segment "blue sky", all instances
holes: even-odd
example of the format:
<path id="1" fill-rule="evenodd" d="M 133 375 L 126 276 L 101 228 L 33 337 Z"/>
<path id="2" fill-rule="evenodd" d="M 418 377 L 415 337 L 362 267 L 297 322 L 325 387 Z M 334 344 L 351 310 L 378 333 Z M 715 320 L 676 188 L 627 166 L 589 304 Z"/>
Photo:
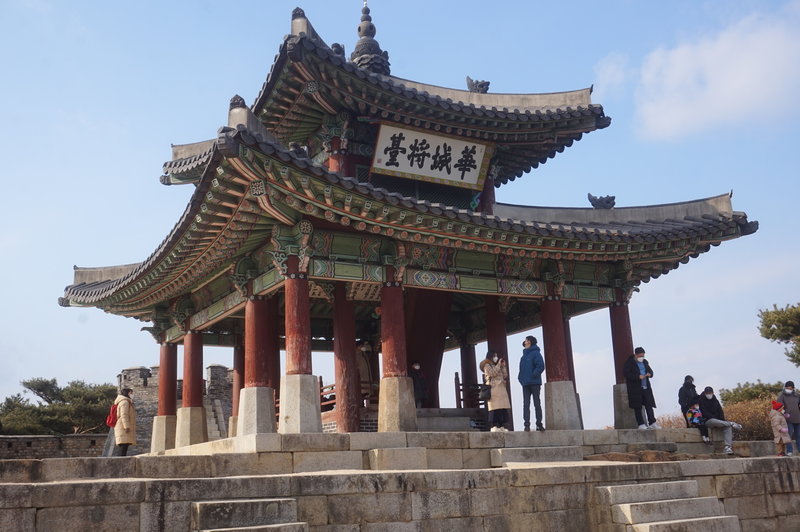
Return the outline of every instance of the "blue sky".
<path id="1" fill-rule="evenodd" d="M 670 203 L 734 191 L 733 206 L 761 224 L 756 234 L 725 244 L 648 284 L 632 299 L 630 310 L 635 344 L 644 346 L 656 374 L 653 382 L 660 413 L 677 412 L 676 392 L 688 372 L 700 386 L 731 387 L 743 381 L 800 379 L 800 371 L 784 359 L 783 347 L 759 338 L 757 310 L 798 301 L 798 147 L 796 95 L 800 90 L 800 2 L 745 1 L 605 2 L 394 2 L 370 1 L 378 41 L 389 52 L 393 76 L 463 89 L 465 76 L 491 81 L 490 92 L 550 92 L 595 86 L 594 98 L 614 120 L 609 128 L 589 135 L 540 168 L 497 191 L 498 202 L 587 207 L 586 193 L 616 195 L 618 206 Z M 56 300 L 72 280 L 72 267 L 135 263 L 147 257 L 168 233 L 187 204 L 191 188 L 159 184 L 161 164 L 170 157 L 170 145 L 209 139 L 225 121 L 230 97 L 239 93 L 250 104 L 261 87 L 283 36 L 289 32 L 293 2 L 67 2 L 6 0 L 0 3 L 0 121 L 0 148 L 4 155 L 5 223 L 0 231 L 0 271 L 4 280 L 2 315 L 0 398 L 21 391 L 20 381 L 35 376 L 112 383 L 122 367 L 158 364 L 158 348 L 138 322 L 90 309 L 61 309 Z M 600 311 L 572 320 L 573 350 L 586 427 L 611 425 L 611 389 L 614 380 L 608 312 Z M 306 1 L 301 6 L 325 41 L 344 43 L 348 56 L 356 41 L 361 1 Z M 441 394 L 447 407 L 452 398 L 452 374 L 459 369 L 457 351 L 446 355 Z M 331 380 L 331 355 L 314 357 L 314 371 Z M 230 365 L 229 350 L 208 349 L 204 361 Z M 521 337 L 508 338 L 514 370 Z M 519 419 L 519 388 L 513 397 Z"/>

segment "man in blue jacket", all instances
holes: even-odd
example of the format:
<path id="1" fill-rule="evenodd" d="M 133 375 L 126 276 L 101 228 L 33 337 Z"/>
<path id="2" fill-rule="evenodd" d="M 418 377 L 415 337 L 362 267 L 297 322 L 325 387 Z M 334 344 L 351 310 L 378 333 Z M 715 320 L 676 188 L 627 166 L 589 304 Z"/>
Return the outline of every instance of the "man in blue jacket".
<path id="1" fill-rule="evenodd" d="M 527 336 L 523 343 L 523 353 L 521 358 L 518 379 L 522 386 L 523 394 L 523 407 L 524 431 L 530 431 L 530 400 L 533 395 L 536 420 L 536 431 L 544 431 L 545 429 L 542 423 L 542 412 L 540 395 L 542 382 L 542 373 L 545 369 L 545 364 L 540 349 L 537 344 L 537 339 L 533 336 Z"/>

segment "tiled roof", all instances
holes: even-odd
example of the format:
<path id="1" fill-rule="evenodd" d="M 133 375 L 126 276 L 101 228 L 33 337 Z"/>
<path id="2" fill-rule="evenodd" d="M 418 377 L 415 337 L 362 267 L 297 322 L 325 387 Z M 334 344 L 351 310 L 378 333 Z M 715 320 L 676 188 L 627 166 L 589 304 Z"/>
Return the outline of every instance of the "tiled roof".
<path id="1" fill-rule="evenodd" d="M 143 262 L 118 278 L 77 284 L 66 287 L 62 304 L 94 304 L 139 281 L 146 272 L 165 257 L 189 230 L 200 210 L 216 168 L 224 157 L 238 157 L 240 144 L 291 165 L 299 170 L 323 179 L 329 184 L 359 193 L 372 199 L 419 212 L 509 232 L 551 238 L 564 238 L 604 243 L 641 243 L 690 239 L 712 243 L 757 231 L 758 222 L 748 222 L 745 213 L 732 211 L 728 195 L 675 204 L 611 209 L 579 209 L 532 207 L 496 204 L 494 216 L 407 197 L 360 181 L 355 178 L 340 176 L 312 163 L 310 159 L 298 156 L 277 143 L 268 141 L 242 127 L 238 129 L 222 128 L 213 146 L 203 154 L 172 162 L 174 169 L 186 164 L 204 168 L 203 175 L 186 209 L 176 225 L 158 248 Z M 170 268 L 183 268 L 183 264 L 175 263 Z"/>

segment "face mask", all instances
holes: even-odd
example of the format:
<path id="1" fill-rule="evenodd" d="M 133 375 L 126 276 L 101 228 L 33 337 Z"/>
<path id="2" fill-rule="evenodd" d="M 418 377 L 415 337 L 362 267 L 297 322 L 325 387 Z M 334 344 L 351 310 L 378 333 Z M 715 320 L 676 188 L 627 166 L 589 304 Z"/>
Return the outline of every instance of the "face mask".
<path id="1" fill-rule="evenodd" d="M 784 393 L 787 395 L 791 395 L 793 393 L 794 389 L 792 388 L 785 388 Z"/>
<path id="2" fill-rule="evenodd" d="M 497 363 L 499 359 L 499 358 L 495 356 L 495 357 L 492 358 L 492 361 L 495 363 Z"/>
<path id="3" fill-rule="evenodd" d="M 705 397 L 710 400 L 711 399 L 713 398 L 713 394 L 705 394 Z"/>
<path id="4" fill-rule="evenodd" d="M 412 365 L 413 369 L 418 370 L 420 369 L 420 366 L 418 365 L 413 365 L 413 367 Z"/>
<path id="5" fill-rule="evenodd" d="M 637 362 L 642 362 L 644 359 L 643 355 L 642 357 L 636 357 Z"/>

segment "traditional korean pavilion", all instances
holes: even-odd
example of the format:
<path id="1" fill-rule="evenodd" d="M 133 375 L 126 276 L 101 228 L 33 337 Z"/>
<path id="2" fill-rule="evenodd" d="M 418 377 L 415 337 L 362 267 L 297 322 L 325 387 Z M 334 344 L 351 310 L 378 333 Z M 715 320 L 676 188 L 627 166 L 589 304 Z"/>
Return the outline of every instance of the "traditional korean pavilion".
<path id="1" fill-rule="evenodd" d="M 634 351 L 627 303 L 638 286 L 671 271 L 722 242 L 755 232 L 759 225 L 733 209 L 729 195 L 664 205 L 613 208 L 613 198 L 593 198 L 593 208 L 540 207 L 497 203 L 493 191 L 537 168 L 588 134 L 611 124 L 601 105 L 591 103 L 591 88 L 549 94 L 491 94 L 486 82 L 468 80 L 468 90 L 448 89 L 391 76 L 388 53 L 377 43 L 369 8 L 364 6 L 354 51 L 347 57 L 341 44 L 325 44 L 300 8 L 292 13 L 291 34 L 286 36 L 261 91 L 249 107 L 239 95 L 231 99 L 228 123 L 209 141 L 173 147 L 173 159 L 164 165 L 163 185 L 193 185 L 195 193 L 162 244 L 140 263 L 102 268 L 75 268 L 74 283 L 66 288 L 61 305 L 90 307 L 141 320 L 160 346 L 159 411 L 154 426 L 153 451 L 202 442 L 206 438 L 202 394 L 203 346 L 231 346 L 235 378 L 232 434 L 321 432 L 319 380 L 313 375 L 311 351 L 333 351 L 335 359 L 336 431 L 356 432 L 365 395 L 377 400 L 379 431 L 414 431 L 418 427 L 407 353 L 421 362 L 429 387 L 425 407 L 439 407 L 438 380 L 444 351 L 460 348 L 464 383 L 477 383 L 475 345 L 484 341 L 507 360 L 506 335 L 541 327 L 546 365 L 545 405 L 548 429 L 581 428 L 570 341 L 569 318 L 598 309 L 609 312 L 616 372 L 615 403 L 624 392 L 621 364 Z M 184 368 L 181 408 L 176 408 L 177 346 L 183 344 Z M 280 375 L 280 350 L 286 350 L 285 375 Z M 627 423 L 620 414 L 615 421 L 619 428 Z"/>

